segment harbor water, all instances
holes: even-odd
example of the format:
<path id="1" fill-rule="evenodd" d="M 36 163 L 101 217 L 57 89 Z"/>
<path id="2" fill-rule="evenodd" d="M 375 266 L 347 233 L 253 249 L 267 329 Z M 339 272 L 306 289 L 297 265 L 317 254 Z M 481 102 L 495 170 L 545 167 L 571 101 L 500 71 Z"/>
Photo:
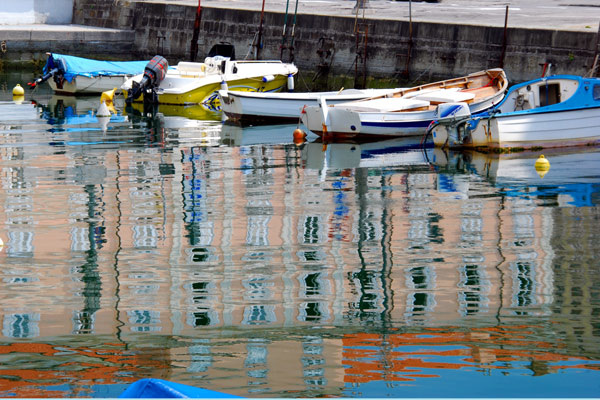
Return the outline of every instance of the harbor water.
<path id="1" fill-rule="evenodd" d="M 294 124 L 242 128 L 222 122 L 221 114 L 199 107 L 160 107 L 154 116 L 118 105 L 111 117 L 98 117 L 99 96 L 78 98 L 54 96 L 45 85 L 14 101 L 11 92 L 15 83 L 25 84 L 29 76 L 0 74 L 0 309 L 0 397 L 118 397 L 130 383 L 143 378 L 159 378 L 245 397 L 598 397 L 600 385 L 600 147 L 589 147 L 507 154 L 445 152 L 422 144 L 419 138 L 363 143 L 322 143 L 311 134 L 304 143 L 293 143 Z M 535 169 L 535 162 L 542 153 L 549 162 L 549 169 Z"/>

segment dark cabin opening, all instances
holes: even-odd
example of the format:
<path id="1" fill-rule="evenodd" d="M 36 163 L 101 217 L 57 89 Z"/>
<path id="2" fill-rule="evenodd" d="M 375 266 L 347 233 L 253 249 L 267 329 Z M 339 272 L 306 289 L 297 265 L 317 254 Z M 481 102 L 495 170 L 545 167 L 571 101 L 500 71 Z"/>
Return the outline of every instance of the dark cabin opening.
<path id="1" fill-rule="evenodd" d="M 222 42 L 214 45 L 210 50 L 207 57 L 213 57 L 219 55 L 225 57 L 229 57 L 231 61 L 235 60 L 235 50 L 234 46 L 230 43 L 226 42 Z"/>
<path id="2" fill-rule="evenodd" d="M 558 103 L 560 102 L 560 84 L 556 83 L 548 84 L 540 86 L 539 89 L 540 106 L 542 107 Z"/>

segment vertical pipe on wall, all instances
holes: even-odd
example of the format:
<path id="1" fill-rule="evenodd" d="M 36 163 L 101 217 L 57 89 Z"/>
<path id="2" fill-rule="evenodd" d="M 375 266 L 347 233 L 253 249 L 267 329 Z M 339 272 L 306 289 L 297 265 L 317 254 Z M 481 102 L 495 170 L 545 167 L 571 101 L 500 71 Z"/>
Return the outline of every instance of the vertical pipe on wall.
<path id="1" fill-rule="evenodd" d="M 593 62 L 589 75 L 589 77 L 594 77 L 596 76 L 596 72 L 598 68 L 599 58 L 600 35 L 600 25 L 599 23 L 599 28 L 596 37 L 596 41 L 594 51 Z"/>
<path id="2" fill-rule="evenodd" d="M 198 50 L 198 41 L 200 26 L 202 9 L 201 8 L 201 0 L 198 0 L 198 5 L 195 18 L 193 34 L 191 42 L 190 51 L 190 60 L 195 63 Z"/>
<path id="3" fill-rule="evenodd" d="M 506 8 L 505 17 L 504 29 L 503 38 L 502 53 L 500 63 L 500 68 L 504 68 L 504 61 L 506 52 L 507 40 L 507 31 L 508 15 L 509 7 L 507 4 Z"/>
<path id="4" fill-rule="evenodd" d="M 409 66 L 411 57 L 413 40 L 412 17 L 412 2 L 413 1 L 409 0 L 409 34 L 408 45 L 405 69 L 403 73 L 403 77 L 406 79 L 409 75 Z"/>
<path id="5" fill-rule="evenodd" d="M 260 54 L 260 50 L 262 46 L 262 36 L 264 16 L 265 0 L 263 0 L 262 3 L 262 7 L 260 20 L 256 48 L 255 59 L 258 60 Z"/>

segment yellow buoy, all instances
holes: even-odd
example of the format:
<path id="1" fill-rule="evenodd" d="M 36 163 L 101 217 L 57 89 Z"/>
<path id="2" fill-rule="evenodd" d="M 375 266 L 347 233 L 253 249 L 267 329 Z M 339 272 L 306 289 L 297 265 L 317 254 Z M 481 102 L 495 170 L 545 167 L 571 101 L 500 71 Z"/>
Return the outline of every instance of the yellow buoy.
<path id="1" fill-rule="evenodd" d="M 20 84 L 18 84 L 13 88 L 12 92 L 13 96 L 24 96 L 25 93 L 23 87 L 20 86 Z"/>
<path id="2" fill-rule="evenodd" d="M 540 155 L 540 157 L 536 160 L 535 164 L 535 168 L 538 174 L 542 179 L 549 170 L 550 168 L 550 164 L 549 161 L 543 156 L 545 155 Z"/>
<path id="3" fill-rule="evenodd" d="M 105 103 L 109 106 L 113 104 L 113 101 L 115 93 L 117 89 L 118 88 L 112 88 L 114 89 L 108 91 L 102 92 L 100 100 L 100 103 L 104 102 Z"/>

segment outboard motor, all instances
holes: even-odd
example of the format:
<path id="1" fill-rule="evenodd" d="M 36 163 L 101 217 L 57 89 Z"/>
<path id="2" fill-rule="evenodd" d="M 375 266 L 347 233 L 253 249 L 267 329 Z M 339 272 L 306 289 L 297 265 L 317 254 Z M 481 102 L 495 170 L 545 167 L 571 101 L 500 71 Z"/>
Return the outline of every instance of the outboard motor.
<path id="1" fill-rule="evenodd" d="M 165 78 L 168 67 L 168 63 L 166 59 L 159 55 L 155 55 L 146 66 L 141 81 L 138 83 L 134 81 L 126 99 L 126 103 L 130 104 L 143 93 L 144 95 L 144 104 L 154 104 L 158 103 L 158 97 L 156 90 L 164 78 Z"/>
<path id="2" fill-rule="evenodd" d="M 44 82 L 53 77 L 59 89 L 62 88 L 62 84 L 64 81 L 64 75 L 66 70 L 66 66 L 64 60 L 60 58 L 55 59 L 51 57 L 44 68 L 45 71 L 47 71 L 44 75 L 38 78 L 33 82 L 28 82 L 29 89 L 34 89 L 40 84 Z"/>

